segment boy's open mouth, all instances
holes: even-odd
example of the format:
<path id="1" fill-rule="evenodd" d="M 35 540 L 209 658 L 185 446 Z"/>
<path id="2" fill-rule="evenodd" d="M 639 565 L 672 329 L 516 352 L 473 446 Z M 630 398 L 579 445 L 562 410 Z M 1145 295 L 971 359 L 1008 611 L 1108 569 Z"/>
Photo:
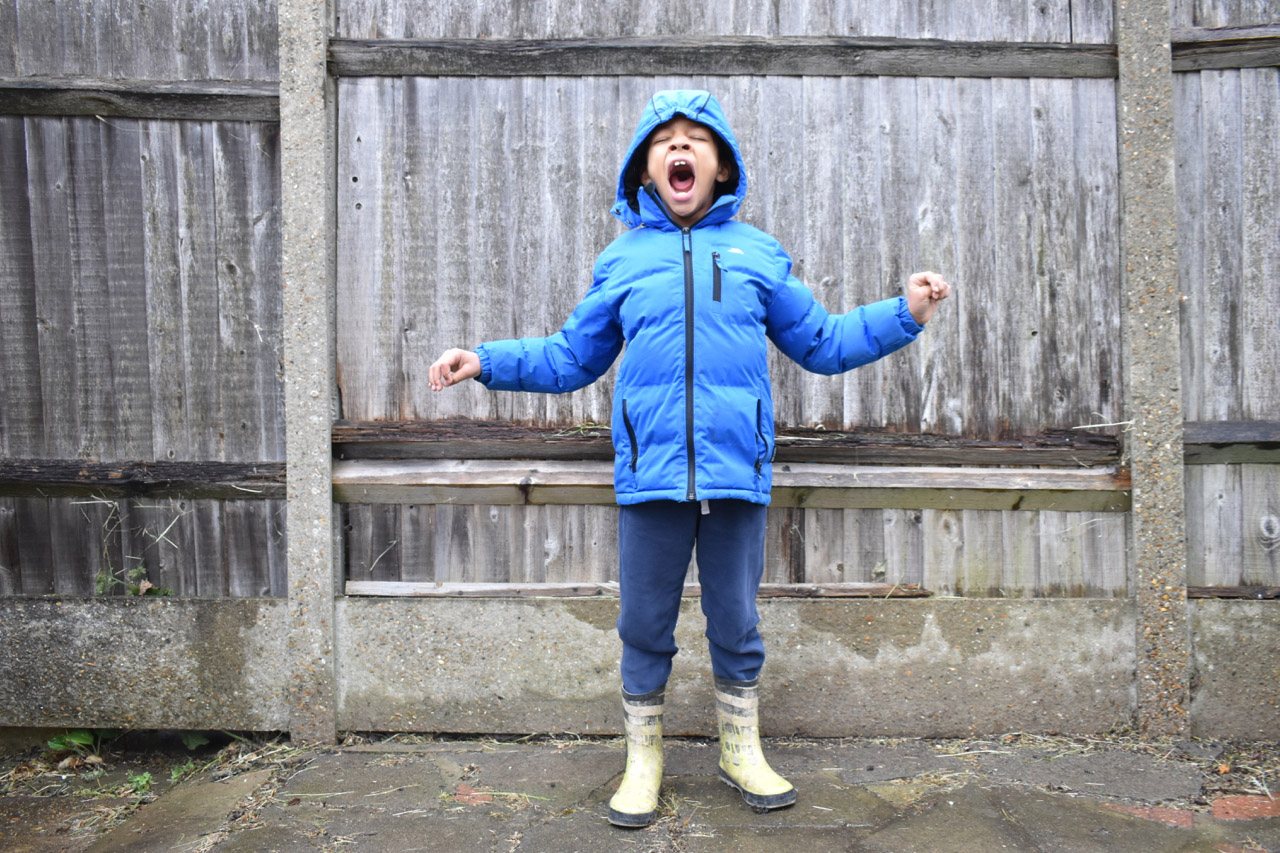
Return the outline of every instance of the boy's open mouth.
<path id="1" fill-rule="evenodd" d="M 695 183 L 695 175 L 692 165 L 686 159 L 675 159 L 668 165 L 668 182 L 673 192 L 678 196 L 683 196 L 691 192 Z"/>

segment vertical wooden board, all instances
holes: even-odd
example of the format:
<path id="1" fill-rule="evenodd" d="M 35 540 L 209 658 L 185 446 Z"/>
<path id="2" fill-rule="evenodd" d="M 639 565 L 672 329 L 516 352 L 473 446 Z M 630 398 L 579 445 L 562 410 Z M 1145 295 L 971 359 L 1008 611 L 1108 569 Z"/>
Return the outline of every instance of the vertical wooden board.
<path id="1" fill-rule="evenodd" d="M 191 567 L 196 556 L 192 511 L 187 501 L 180 499 L 152 499 L 130 501 L 130 516 L 134 524 L 133 539 L 137 557 L 141 558 L 151 582 L 177 596 L 195 596 L 195 577 Z"/>
<path id="2" fill-rule="evenodd" d="M 998 387 L 1000 343 L 1003 309 L 994 312 L 991 307 L 998 304 L 997 255 L 1005 249 L 996 239 L 995 164 L 997 141 L 993 127 L 992 81 L 981 79 L 956 79 L 955 84 L 957 130 L 955 142 L 958 151 L 956 161 L 957 201 L 956 258 L 953 267 L 940 270 L 954 288 L 952 297 L 940 307 L 944 318 L 951 321 L 942 332 L 952 337 L 956 361 L 950 368 L 960 374 L 953 380 L 959 383 L 959 428 L 953 431 L 972 437 L 995 438 L 999 433 L 999 402 Z"/>
<path id="3" fill-rule="evenodd" d="M 17 503 L 20 498 L 0 498 L 0 596 L 11 596 L 23 594 L 22 567 L 19 546 L 19 532 L 17 528 Z"/>
<path id="4" fill-rule="evenodd" d="M 223 527 L 228 575 L 228 593 L 231 597 L 244 598 L 271 597 L 270 546 L 270 507 L 265 501 L 249 500 L 228 500 L 223 503 Z"/>
<path id="5" fill-rule="evenodd" d="M 1120 317 L 1120 270 L 1117 132 L 1115 122 L 1116 87 L 1113 80 L 1073 80 L 1075 120 L 1075 171 L 1073 192 L 1076 200 L 1075 243 L 1075 280 L 1078 295 L 1074 302 L 1081 310 L 1075 328 L 1083 329 L 1084 345 L 1079 348 L 1077 424 L 1114 423 L 1122 419 L 1123 381 Z"/>
<path id="6" fill-rule="evenodd" d="M 1232 26 L 1239 18 L 1240 0 L 1194 0 L 1195 16 L 1194 26 L 1212 28 Z"/>
<path id="7" fill-rule="evenodd" d="M 188 457 L 190 442 L 186 417 L 186 325 L 184 321 L 182 260 L 183 242 L 191 242 L 183 221 L 178 125 L 171 122 L 148 121 L 140 125 L 142 203 L 145 210 L 145 227 L 143 231 L 144 295 L 147 307 L 147 352 L 152 445 L 155 458 L 165 461 Z"/>
<path id="8" fill-rule="evenodd" d="M 288 582 L 287 500 L 278 500 L 263 501 L 267 517 L 269 573 L 270 596 L 274 598 L 287 598 L 289 589 Z"/>
<path id="9" fill-rule="evenodd" d="M 1205 162 L 1202 135 L 1200 72 L 1173 74 L 1175 150 L 1179 284 L 1186 300 L 1181 313 L 1181 384 L 1185 418 L 1192 421 L 1205 419 L 1205 386 L 1200 342 L 1204 340 L 1205 301 L 1203 248 L 1205 220 L 1201 214 Z"/>
<path id="10" fill-rule="evenodd" d="M 803 155 L 796 177 L 796 183 L 803 186 L 803 207 L 799 214 L 804 228 L 794 250 L 804 262 L 805 281 L 821 305 L 833 313 L 842 313 L 850 307 L 843 304 L 843 235 L 845 227 L 842 179 L 844 146 L 832 143 L 845 121 L 840 78 L 802 78 L 803 123 L 795 130 L 802 135 L 796 142 Z M 843 425 L 843 384 L 840 379 L 806 375 L 799 401 L 798 423 L 838 429 Z"/>
<path id="11" fill-rule="evenodd" d="M 18 38 L 9 38 L 0 43 L 0 76 L 18 76 Z M 18 20 L 16 3 L 9 0 L 4 0 L 0 5 L 0 32 L 14 33 L 18 32 Z"/>
<path id="12" fill-rule="evenodd" d="M 961 210 L 958 176 L 962 167 L 957 85 L 958 80 L 926 77 L 917 80 L 917 100 L 920 172 L 919 193 L 916 198 L 920 254 L 906 274 L 919 270 L 934 270 L 953 277 L 959 265 L 960 217 Z M 912 349 L 917 349 L 922 372 L 922 402 L 920 430 L 946 434 L 967 433 L 963 406 L 964 384 L 960 370 L 973 350 L 961 349 L 963 319 L 957 300 L 943 306 Z M 899 282 L 900 288 L 906 284 L 905 276 Z"/>
<path id="13" fill-rule="evenodd" d="M 1245 585 L 1280 586 L 1280 466 L 1261 464 L 1242 464 L 1240 468 L 1243 517 L 1242 579 Z"/>
<path id="14" fill-rule="evenodd" d="M 1031 122 L 1032 106 L 1030 80 L 994 79 L 992 83 L 993 136 L 998 142 L 994 167 L 996 240 L 994 304 L 999 305 L 1001 329 L 993 342 L 997 357 L 995 376 L 998 395 L 999 426 L 1001 434 L 1019 434 L 1027 429 L 1038 430 L 1047 424 L 1040 405 L 1041 389 L 1041 319 L 1032 245 L 1036 212 L 1032 191 L 1033 165 Z"/>
<path id="15" fill-rule="evenodd" d="M 844 582 L 880 582 L 887 574 L 887 565 L 885 551 L 885 526 L 882 510 L 847 509 L 842 511 L 843 543 L 842 561 L 835 566 L 838 579 Z"/>
<path id="16" fill-rule="evenodd" d="M 1245 538 L 1241 465 L 1200 465 L 1186 467 L 1185 493 L 1187 497 L 1188 539 L 1188 585 L 1237 586 L 1243 583 L 1244 542 Z"/>
<path id="17" fill-rule="evenodd" d="M 112 452 L 116 459 L 153 459 L 153 454 L 145 264 L 146 210 L 144 206 L 140 150 L 141 122 L 120 120 L 105 126 L 102 138 L 104 149 L 103 187 L 105 226 L 105 273 L 109 311 L 107 359 L 111 372 L 109 391 L 115 429 Z"/>
<path id="18" fill-rule="evenodd" d="M 401 580 L 400 522 L 401 508 L 393 505 L 350 505 L 344 505 L 345 518 L 343 526 L 346 549 L 346 577 L 352 581 Z"/>
<path id="19" fill-rule="evenodd" d="M 579 202 L 581 150 L 577 126 L 586 118 L 563 95 L 567 80 L 518 80 L 521 91 L 512 100 L 502 148 L 509 160 L 506 166 L 510 173 L 509 211 L 502 231 L 504 275 L 488 286 L 509 291 L 510 323 L 516 337 L 545 337 L 558 331 L 583 293 L 573 275 L 572 236 L 582 230 L 584 211 Z M 557 422 L 568 407 L 564 395 L 525 395 L 519 412 L 523 418 L 538 423 Z M 553 266 L 549 259 L 553 251 L 561 261 Z"/>
<path id="20" fill-rule="evenodd" d="M 0 338 L 5 342 L 0 348 L 0 454 L 11 457 L 41 457 L 45 456 L 42 387 L 38 380 L 41 370 L 35 278 L 36 272 L 27 162 L 27 137 L 24 118 L 0 115 L 0 196 L 7 200 L 0 206 Z"/>
<path id="21" fill-rule="evenodd" d="M 882 170 L 886 167 L 883 147 L 887 129 L 881 117 L 882 80 L 871 77 L 847 77 L 840 80 L 846 116 L 843 126 L 847 148 L 842 159 L 842 201 L 845 206 L 842 255 L 844 263 L 842 271 L 843 285 L 841 307 L 844 311 L 888 296 L 883 274 L 882 213 Z M 878 361 L 842 375 L 842 425 L 845 429 L 885 424 L 886 415 L 886 397 L 893 389 L 886 390 L 886 362 Z"/>
<path id="22" fill-rule="evenodd" d="M 1028 22 L 1029 9 L 1027 4 L 1022 2 L 996 2 L 993 11 L 991 24 L 990 39 L 999 42 L 1021 42 L 1027 40 Z"/>
<path id="23" fill-rule="evenodd" d="M 49 500 L 49 532 L 51 544 L 51 567 L 54 593 L 61 595 L 86 597 L 94 595 L 96 582 L 100 575 L 123 576 L 122 556 L 120 548 L 120 518 L 115 502 L 100 498 L 59 498 Z"/>
<path id="24" fill-rule="evenodd" d="M 278 279 L 272 275 L 276 264 L 269 258 L 270 240 L 257 238 L 259 228 L 264 236 L 275 222 L 271 167 L 263 162 L 271 157 L 249 124 L 223 121 L 215 126 L 214 176 L 219 332 L 218 398 L 224 441 L 224 460 L 255 461 L 271 457 L 282 442 L 276 432 L 275 408 L 281 394 L 277 385 L 277 330 L 269 327 L 274 321 L 270 307 L 278 292 Z M 271 412 L 271 418 L 264 417 L 264 409 Z"/>
<path id="25" fill-rule="evenodd" d="M 1088 422 L 1091 404 L 1088 400 L 1094 385 L 1090 363 L 1093 357 L 1092 334 L 1082 337 L 1081 318 L 1087 317 L 1077 277 L 1078 227 L 1075 187 L 1073 112 L 1070 80 L 1030 80 L 1033 145 L 1033 205 L 1032 236 L 1036 258 L 1035 276 L 1041 352 L 1039 397 L 1045 420 L 1040 426 L 1070 427 Z"/>
<path id="26" fill-rule="evenodd" d="M 924 546 L 922 516 L 922 510 L 885 509 L 883 513 L 885 567 L 884 583 L 923 583 L 924 573 Z"/>
<path id="27" fill-rule="evenodd" d="M 992 597 L 1003 597 L 1002 588 L 1004 576 L 1003 568 L 1003 520 L 1001 512 L 985 510 L 964 510 L 959 513 L 963 548 L 960 570 L 956 582 L 956 593 L 971 598 Z"/>
<path id="28" fill-rule="evenodd" d="M 1183 29 L 1195 26 L 1195 0 L 1171 0 L 1171 29 Z"/>
<path id="29" fill-rule="evenodd" d="M 1115 0 L 1070 0 L 1069 5 L 1071 41 L 1077 44 L 1108 44 L 1114 42 L 1115 36 L 1114 32 Z M 1176 23 L 1177 12 L 1175 11 L 1175 21 L 1172 28 L 1179 28 L 1190 25 Z M 1173 5 L 1175 9 L 1181 4 L 1174 0 Z"/>
<path id="30" fill-rule="evenodd" d="M 228 426 L 220 395 L 225 349 L 222 343 L 222 309 L 220 297 L 222 251 L 217 224 L 217 152 L 216 125 L 208 122 L 184 122 L 179 125 L 179 147 L 171 152 L 177 160 L 180 179 L 179 239 L 181 318 L 184 328 L 181 365 L 183 373 L 182 417 L 187 424 L 188 443 L 180 452 L 196 460 L 226 459 L 226 434 Z M 153 390 L 164 381 L 172 365 L 153 365 Z"/>
<path id="31" fill-rule="evenodd" d="M 339 108 L 337 184 L 338 233 L 337 248 L 337 358 L 343 417 L 356 420 L 393 419 L 400 418 L 398 369 L 401 357 L 396 272 L 401 233 L 395 233 L 401 197 L 402 154 L 405 136 L 398 106 L 400 80 L 384 78 L 352 78 L 339 81 Z M 448 161 L 437 165 L 445 176 L 455 175 L 461 164 Z"/>
<path id="32" fill-rule="evenodd" d="M 1000 593 L 1002 597 L 1032 598 L 1041 595 L 1040 513 L 1025 511 L 1001 511 L 1002 552 L 1002 575 Z"/>
<path id="33" fill-rule="evenodd" d="M 810 201 L 804 181 L 805 151 L 800 129 L 804 127 L 804 84 L 802 78 L 767 78 L 757 84 L 764 88 L 765 113 L 760 119 L 760 134 L 753 160 L 747 161 L 750 194 L 760 194 L 765 203 L 762 212 L 763 228 L 779 241 L 792 258 L 794 275 L 811 286 L 810 267 L 817 268 L 818 259 L 804 256 L 806 219 L 805 213 Z M 775 349 L 771 348 L 769 360 L 774 390 L 775 418 L 779 426 L 805 425 L 804 392 L 810 383 L 821 382 L 835 384 L 835 380 L 809 375 Z M 752 168 L 756 174 L 754 190 L 750 186 Z"/>
<path id="34" fill-rule="evenodd" d="M 194 594 L 200 597 L 226 597 L 230 595 L 230 574 L 223 528 L 223 500 L 195 500 L 191 502 L 193 510 L 194 538 L 195 544 L 193 565 L 189 571 L 194 572 Z"/>
<path id="35" fill-rule="evenodd" d="M 1241 210 L 1242 232 L 1242 286 L 1240 302 L 1242 359 L 1241 416 L 1247 420 L 1280 420 L 1280 290 L 1280 135 L 1275 131 L 1280 124 L 1280 68 L 1240 69 L 1241 95 L 1241 136 L 1243 168 Z"/>
<path id="36" fill-rule="evenodd" d="M 72 250 L 73 233 L 70 210 L 74 202 L 70 171 L 66 119 L 27 119 L 28 197 L 31 207 L 32 252 L 36 260 L 34 272 L 35 303 L 39 333 L 40 383 L 44 408 L 45 452 L 54 458 L 77 458 L 82 431 L 79 403 L 81 398 L 74 290 L 75 271 Z"/>
<path id="37" fill-rule="evenodd" d="M 806 510 L 796 507 L 770 507 L 767 514 L 765 546 L 765 561 L 762 582 L 788 584 L 801 582 L 805 576 L 805 543 L 807 538 L 806 521 Z"/>
<path id="38" fill-rule="evenodd" d="M 1189 344 L 1199 350 L 1202 363 L 1204 407 L 1198 416 L 1206 420 L 1231 420 L 1241 418 L 1239 397 L 1242 386 L 1241 365 L 1241 319 L 1242 237 L 1239 202 L 1242 188 L 1240 89 L 1240 71 L 1201 71 L 1202 103 L 1201 110 L 1205 165 L 1202 215 L 1204 219 L 1204 317 L 1203 338 Z"/>
<path id="39" fill-rule="evenodd" d="M 62 15 L 74 15 L 80 10 L 75 6 L 60 13 L 57 6 L 44 0 L 13 0 L 16 23 L 15 28 L 6 32 L 22 33 L 22 38 L 12 38 L 16 70 L 19 75 L 50 75 L 75 73 L 64 67 L 65 54 L 60 24 Z"/>
<path id="40" fill-rule="evenodd" d="M 447 395 L 432 395 L 427 382 L 427 369 L 443 350 L 451 345 L 469 347 L 475 344 L 444 335 L 439 327 L 451 314 L 437 290 L 438 283 L 433 271 L 437 250 L 436 211 L 434 205 L 434 188 L 442 173 L 437 155 L 439 140 L 436 126 L 441 119 L 437 114 L 435 81 L 421 78 L 406 78 L 402 80 L 403 175 L 403 186 L 396 210 L 397 231 L 396 262 L 402 310 L 402 341 L 400 373 L 403 397 L 402 408 L 407 418 L 425 418 L 434 414 L 438 397 L 453 396 L 454 389 Z M 354 214 L 349 205 L 344 208 Z"/>
<path id="41" fill-rule="evenodd" d="M 1081 597 L 1087 594 L 1085 572 L 1086 561 L 1082 542 L 1086 521 L 1080 513 L 1045 511 L 1040 513 L 1040 574 L 1038 595 L 1048 597 Z"/>
<path id="42" fill-rule="evenodd" d="M 511 583 L 543 583 L 546 579 L 545 543 L 547 538 L 545 531 L 546 523 L 543 515 L 555 508 L 539 505 L 523 506 L 522 511 L 515 513 L 511 527 Z"/>
<path id="43" fill-rule="evenodd" d="M 558 534 L 554 557 L 550 555 L 546 562 L 546 582 L 616 582 L 618 578 L 617 557 L 617 507 L 580 506 L 575 507 L 553 507 L 549 513 L 558 524 L 548 530 Z M 515 523 L 521 521 L 516 513 Z"/>
<path id="44" fill-rule="evenodd" d="M 256 0 L 232 0 L 209 5 L 208 58 L 209 77 L 215 79 L 250 80 L 270 80 L 278 75 L 276 53 L 276 3 L 263 3 Z"/>
<path id="45" fill-rule="evenodd" d="M 882 227 L 881 250 L 885 295 L 897 295 L 909 276 L 917 267 L 921 254 L 917 208 L 921 190 L 919 146 L 921 133 L 917 95 L 919 81 L 914 78 L 895 77 L 882 79 L 882 120 L 886 128 L 881 194 Z M 920 430 L 924 395 L 922 355 L 918 347 L 909 347 L 893 356 L 892 365 L 885 365 L 889 389 L 885 405 L 886 425 L 899 430 L 916 431 Z"/>
<path id="46" fill-rule="evenodd" d="M 805 543 L 804 572 L 801 583 L 837 583 L 845 581 L 845 570 L 848 548 L 845 538 L 844 511 L 837 509 L 807 509 L 806 513 L 805 528 L 808 533 Z"/>
<path id="47" fill-rule="evenodd" d="M 13 498 L 12 502 L 13 510 L 13 529 L 16 535 L 16 541 L 10 545 L 11 553 L 16 549 L 15 561 L 20 568 L 21 586 L 20 593 L 24 595 L 46 595 L 54 592 L 53 560 L 49 507 L 49 498 Z"/>
<path id="48" fill-rule="evenodd" d="M 75 324 L 74 341 L 79 397 L 74 403 L 78 408 L 79 435 L 65 439 L 69 444 L 78 443 L 77 456 L 97 460 L 113 458 L 117 427 L 112 399 L 111 329 L 110 322 L 112 309 L 106 276 L 103 141 L 103 123 L 93 119 L 69 118 L 67 124 L 69 140 L 72 300 Z"/>
<path id="49" fill-rule="evenodd" d="M 963 591 L 963 563 L 965 551 L 964 534 L 961 516 L 959 511 L 927 509 L 920 511 L 923 549 L 922 583 L 936 595 L 945 596 L 960 595 Z"/>
<path id="50" fill-rule="evenodd" d="M 1028 8 L 1027 21 L 1027 31 L 1021 40 L 1036 42 L 1040 41 L 1066 43 L 1071 42 L 1071 7 L 1073 0 L 1026 0 Z"/>
<path id="51" fill-rule="evenodd" d="M 1078 534 L 1083 560 L 1083 595 L 1088 597 L 1123 598 L 1130 594 L 1130 578 L 1127 541 L 1126 515 L 1119 513 L 1082 512 L 1073 514 L 1077 517 L 1074 529 Z"/>
<path id="52" fill-rule="evenodd" d="M 436 530 L 434 524 L 434 506 L 424 505 L 406 505 L 401 507 L 399 537 L 399 580 L 409 582 L 434 582 L 433 558 Z"/>

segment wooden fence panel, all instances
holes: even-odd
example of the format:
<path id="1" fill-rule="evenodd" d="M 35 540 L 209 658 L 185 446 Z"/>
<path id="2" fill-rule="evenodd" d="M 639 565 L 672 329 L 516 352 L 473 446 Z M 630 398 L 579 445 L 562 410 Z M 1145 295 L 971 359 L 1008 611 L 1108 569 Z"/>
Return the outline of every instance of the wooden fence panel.
<path id="1" fill-rule="evenodd" d="M 276 3 L 256 0 L 176 0 L 154 3 L 122 3 L 103 0 L 8 0 L 0 5 L 0 31 L 21 36 L 4 40 L 6 47 L 0 50 L 0 76 L 65 76 L 165 80 L 219 79 L 238 80 L 269 80 L 278 78 Z"/>
<path id="2" fill-rule="evenodd" d="M 842 3 L 772 3 L 759 0 L 730 4 L 661 3 L 627 4 L 613 0 L 589 5 L 569 0 L 551 0 L 547 3 L 463 2 L 429 2 L 421 0 L 342 0 L 338 5 L 338 36 L 346 38 L 564 38 L 624 35 L 714 35 L 730 32 L 742 35 L 837 35 L 989 41 L 1107 42 L 1111 40 L 1112 0 L 1056 0 L 1034 3 L 983 2 L 960 5 L 942 0 L 885 3 L 870 0 Z"/>
<path id="3" fill-rule="evenodd" d="M 479 417 L 561 426 L 609 420 L 610 378 L 564 398 L 490 393 L 471 384 L 437 396 L 426 391 L 425 368 L 442 347 L 556 331 L 588 286 L 594 255 L 619 232 L 606 212 L 635 117 L 653 88 L 707 84 L 720 93 L 747 156 L 751 188 L 741 217 L 777 235 L 820 300 L 835 311 L 898 293 L 908 272 L 918 268 L 972 271 L 972 280 L 957 280 L 959 296 L 917 346 L 840 379 L 811 376 L 776 353 L 771 358 L 778 422 L 785 425 L 874 426 L 986 437 L 1117 421 L 1120 378 L 1116 233 L 1114 83 L 1106 80 L 971 80 L 891 78 L 523 79 L 354 78 L 341 80 L 338 341 L 344 418 L 355 420 Z M 976 123 L 958 104 L 992 108 L 995 144 L 975 142 L 976 159 L 960 161 L 960 121 Z M 418 141 L 428 108 L 436 109 L 435 145 Z M 988 213 L 970 218 L 974 197 L 994 199 Z M 968 362 L 976 349 L 988 370 L 974 370 Z M 492 140 L 478 150 L 469 140 Z"/>
<path id="4" fill-rule="evenodd" d="M 1207 28 L 1242 27 L 1280 23 L 1280 13 L 1272 0 L 1172 0 L 1172 25 L 1176 28 L 1200 27 Z"/>

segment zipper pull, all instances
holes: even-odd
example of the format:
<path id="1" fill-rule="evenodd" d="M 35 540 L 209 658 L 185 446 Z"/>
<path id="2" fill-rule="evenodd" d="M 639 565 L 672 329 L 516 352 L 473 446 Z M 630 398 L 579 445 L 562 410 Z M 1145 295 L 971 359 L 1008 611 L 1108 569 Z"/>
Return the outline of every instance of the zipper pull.
<path id="1" fill-rule="evenodd" d="M 682 231 L 682 242 L 684 254 L 692 254 L 691 229 L 685 227 Z"/>

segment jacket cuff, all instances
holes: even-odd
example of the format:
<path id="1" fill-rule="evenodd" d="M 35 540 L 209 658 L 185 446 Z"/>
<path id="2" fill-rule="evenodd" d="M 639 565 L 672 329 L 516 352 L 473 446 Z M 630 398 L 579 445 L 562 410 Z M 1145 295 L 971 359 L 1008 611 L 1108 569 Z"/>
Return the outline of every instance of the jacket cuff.
<path id="1" fill-rule="evenodd" d="M 909 310 L 907 300 L 902 296 L 896 297 L 898 303 L 897 310 L 897 314 L 903 330 L 913 338 L 923 331 L 923 326 L 915 321 Z"/>
<path id="2" fill-rule="evenodd" d="M 492 374 L 489 356 L 485 347 L 483 344 L 476 348 L 476 353 L 480 361 L 481 371 L 480 376 L 476 378 L 481 384 L 487 387 L 492 378 Z"/>

